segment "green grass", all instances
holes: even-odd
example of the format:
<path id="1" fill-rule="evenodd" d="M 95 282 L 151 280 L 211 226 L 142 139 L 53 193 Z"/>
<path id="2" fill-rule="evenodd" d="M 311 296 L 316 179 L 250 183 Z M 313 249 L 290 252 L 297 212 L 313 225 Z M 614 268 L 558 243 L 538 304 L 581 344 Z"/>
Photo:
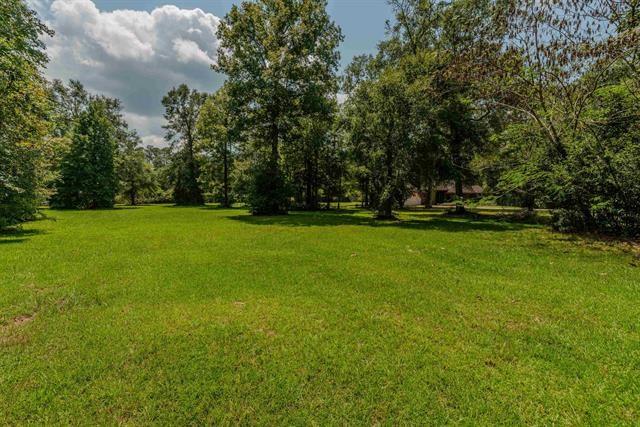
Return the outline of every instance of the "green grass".
<path id="1" fill-rule="evenodd" d="M 551 233 L 543 227 L 484 219 L 446 218 L 435 212 L 404 212 L 400 222 L 374 222 L 366 212 L 353 209 L 337 213 L 294 213 L 280 217 L 249 217 L 244 210 L 157 206 L 88 212 L 48 211 L 49 219 L 26 224 L 21 231 L 0 235 L 0 419 L 2 423 L 202 424 L 408 424 L 636 424 L 640 423 L 640 270 L 638 258 L 614 246 L 588 244 L 579 239 Z"/>

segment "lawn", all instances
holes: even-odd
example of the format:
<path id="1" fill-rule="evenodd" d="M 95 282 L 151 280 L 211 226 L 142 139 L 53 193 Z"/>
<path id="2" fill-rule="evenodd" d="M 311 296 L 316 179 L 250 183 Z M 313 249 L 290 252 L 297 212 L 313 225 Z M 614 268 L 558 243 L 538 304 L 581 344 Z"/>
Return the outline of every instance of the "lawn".
<path id="1" fill-rule="evenodd" d="M 156 206 L 98 211 L 45 211 L 49 219 L 26 224 L 21 231 L 0 235 L 0 420 L 4 423 L 49 423 L 200 424 L 444 424 L 640 424 L 640 259 L 614 245 L 597 244 L 550 232 L 544 227 L 487 219 L 447 218 L 439 212 L 412 211 L 401 213 L 401 221 L 375 222 L 368 212 L 352 209 L 336 213 L 294 213 L 280 217 L 250 217 L 243 209 L 191 208 Z"/>

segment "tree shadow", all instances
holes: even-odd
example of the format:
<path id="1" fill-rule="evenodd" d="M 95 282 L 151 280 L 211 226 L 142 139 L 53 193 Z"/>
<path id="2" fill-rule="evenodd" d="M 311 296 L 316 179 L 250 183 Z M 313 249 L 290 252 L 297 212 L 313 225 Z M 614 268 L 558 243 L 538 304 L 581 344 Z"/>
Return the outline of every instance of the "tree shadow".
<path id="1" fill-rule="evenodd" d="M 19 227 L 15 227 L 11 228 L 0 230 L 0 245 L 7 244 L 15 244 L 24 242 L 29 240 L 29 237 L 37 235 L 45 234 L 45 232 L 41 230 L 37 229 L 30 229 L 26 230 Z"/>
<path id="2" fill-rule="evenodd" d="M 167 208 L 178 209 L 194 209 L 219 211 L 230 210 L 245 210 L 248 209 L 244 206 L 238 206 L 238 205 L 230 207 L 224 207 L 218 204 L 193 205 L 187 205 L 167 204 L 155 205 L 160 206 Z"/>
<path id="3" fill-rule="evenodd" d="M 237 206 L 239 205 L 229 207 L 225 207 L 218 204 L 205 204 L 207 205 L 197 207 L 202 210 L 222 211 L 229 210 L 238 211 L 245 210 L 248 208 L 245 206 Z"/>
<path id="4" fill-rule="evenodd" d="M 66 211 L 89 212 L 113 211 L 126 210 L 132 210 L 139 209 L 144 206 L 152 206 L 150 205 L 144 205 L 140 204 L 135 206 L 131 205 L 117 205 L 112 207 L 96 208 L 86 208 L 84 209 L 80 208 L 54 207 L 47 207 L 51 211 Z"/>
<path id="5" fill-rule="evenodd" d="M 287 215 L 277 216 L 262 216 L 240 215 L 232 216 L 228 218 L 250 225 L 261 226 L 306 227 L 341 226 L 357 226 L 377 228 L 395 227 L 403 229 L 422 230 L 434 230 L 452 232 L 479 231 L 490 231 L 494 232 L 509 231 L 515 231 L 537 227 L 535 224 L 517 223 L 474 215 L 473 217 L 447 217 L 438 212 L 408 212 L 411 218 L 394 220 L 378 220 L 374 218 L 355 214 L 363 212 L 356 210 L 347 212 L 291 212 Z"/>

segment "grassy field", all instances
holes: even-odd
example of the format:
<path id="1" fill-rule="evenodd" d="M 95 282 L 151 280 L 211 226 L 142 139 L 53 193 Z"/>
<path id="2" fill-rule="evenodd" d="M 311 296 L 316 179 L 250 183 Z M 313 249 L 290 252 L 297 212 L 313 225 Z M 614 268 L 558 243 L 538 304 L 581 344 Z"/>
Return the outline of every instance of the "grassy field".
<path id="1" fill-rule="evenodd" d="M 26 224 L 21 231 L 0 235 L 0 419 L 3 424 L 32 422 L 49 424 L 73 420 L 77 423 L 270 424 L 515 424 L 640 424 L 640 259 L 614 247 L 548 232 L 544 227 L 483 219 L 450 219 L 437 212 L 404 212 L 399 222 L 374 222 L 369 213 L 355 209 L 334 213 L 295 213 L 281 217 L 249 217 L 244 210 L 156 206 L 88 212 L 48 211 L 49 219 Z"/>

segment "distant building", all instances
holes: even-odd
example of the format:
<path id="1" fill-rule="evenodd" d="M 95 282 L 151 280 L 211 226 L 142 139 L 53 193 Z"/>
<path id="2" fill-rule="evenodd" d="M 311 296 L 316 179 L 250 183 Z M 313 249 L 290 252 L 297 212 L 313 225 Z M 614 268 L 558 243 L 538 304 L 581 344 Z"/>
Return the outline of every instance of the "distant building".
<path id="1" fill-rule="evenodd" d="M 410 196 L 404 203 L 404 207 L 413 207 L 421 205 L 423 205 L 423 196 L 422 192 L 414 191 Z"/>
<path id="2" fill-rule="evenodd" d="M 453 182 L 449 182 L 436 186 L 435 191 L 435 203 L 439 204 L 451 201 L 455 198 L 456 194 L 455 183 Z M 463 185 L 463 199 L 473 199 L 482 197 L 483 193 L 483 188 L 478 185 Z"/>
<path id="3" fill-rule="evenodd" d="M 439 204 L 449 202 L 454 200 L 456 195 L 455 187 L 455 183 L 452 181 L 439 184 L 432 190 L 431 199 L 431 204 Z M 405 207 L 411 207 L 428 204 L 429 195 L 425 192 L 414 190 L 404 204 Z M 463 199 L 475 199 L 483 196 L 483 188 L 479 185 L 463 185 Z"/>

